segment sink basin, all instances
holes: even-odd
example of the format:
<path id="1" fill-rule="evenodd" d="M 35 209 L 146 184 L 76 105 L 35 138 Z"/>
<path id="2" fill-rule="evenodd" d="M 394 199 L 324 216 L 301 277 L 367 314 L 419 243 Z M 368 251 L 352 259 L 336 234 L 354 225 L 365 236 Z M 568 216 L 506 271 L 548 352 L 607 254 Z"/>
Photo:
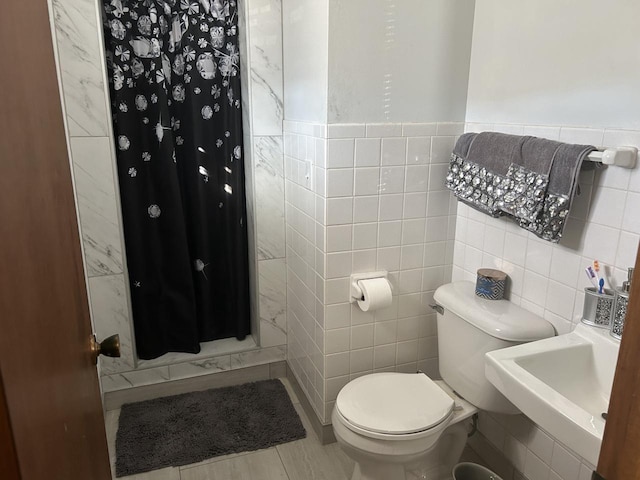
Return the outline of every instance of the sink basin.
<path id="1" fill-rule="evenodd" d="M 593 465 L 597 464 L 605 423 L 602 414 L 607 412 L 620 343 L 609 336 L 608 331 L 580 324 L 570 333 L 487 353 L 485 371 L 487 379 L 504 395 L 527 416 Z"/>

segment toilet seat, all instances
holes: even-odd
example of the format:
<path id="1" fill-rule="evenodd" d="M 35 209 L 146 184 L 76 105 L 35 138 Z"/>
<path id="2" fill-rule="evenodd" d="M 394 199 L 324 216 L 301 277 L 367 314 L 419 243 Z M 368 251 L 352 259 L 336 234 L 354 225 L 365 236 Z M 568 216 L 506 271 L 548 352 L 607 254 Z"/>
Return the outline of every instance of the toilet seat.
<path id="1" fill-rule="evenodd" d="M 338 422 L 348 430 L 356 434 L 361 438 L 366 438 L 370 440 L 387 442 L 391 443 L 395 443 L 399 441 L 412 441 L 421 440 L 430 437 L 437 437 L 446 428 L 450 425 L 455 416 L 453 412 L 449 415 L 439 424 L 431 428 L 413 433 L 401 434 L 388 434 L 375 432 L 358 427 L 349 422 L 340 412 L 336 406 L 333 413 L 334 432 L 336 427 L 336 422 Z"/>
<path id="2" fill-rule="evenodd" d="M 407 439 L 430 435 L 441 429 L 437 426 L 446 426 L 453 415 L 454 403 L 453 399 L 425 374 L 386 373 L 364 375 L 352 381 L 341 390 L 336 400 L 335 409 L 348 428 L 362 435 L 375 438 L 396 439 Z"/>

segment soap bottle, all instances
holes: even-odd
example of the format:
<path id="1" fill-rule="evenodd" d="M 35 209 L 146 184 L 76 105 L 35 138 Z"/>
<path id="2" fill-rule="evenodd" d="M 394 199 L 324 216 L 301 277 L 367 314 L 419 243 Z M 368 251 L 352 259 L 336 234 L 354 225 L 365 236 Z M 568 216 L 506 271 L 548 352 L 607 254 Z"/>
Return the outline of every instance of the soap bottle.
<path id="1" fill-rule="evenodd" d="M 614 338 L 621 339 L 623 331 L 625 319 L 629 301 L 629 296 L 634 268 L 628 268 L 628 280 L 623 282 L 622 287 L 617 288 L 615 292 L 613 317 L 613 321 L 611 323 L 611 329 L 610 333 Z"/>

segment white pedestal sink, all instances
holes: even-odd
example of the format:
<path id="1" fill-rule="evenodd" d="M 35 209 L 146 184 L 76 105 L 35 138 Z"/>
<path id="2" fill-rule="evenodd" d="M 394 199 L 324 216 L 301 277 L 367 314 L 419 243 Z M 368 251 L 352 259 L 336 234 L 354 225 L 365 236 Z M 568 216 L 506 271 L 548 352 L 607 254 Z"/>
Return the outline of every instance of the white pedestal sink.
<path id="1" fill-rule="evenodd" d="M 597 464 L 605 423 L 602 413 L 607 413 L 620 342 L 611 338 L 606 330 L 579 324 L 572 333 L 487 353 L 485 372 L 488 380 L 504 395 L 527 416 L 593 465 Z"/>

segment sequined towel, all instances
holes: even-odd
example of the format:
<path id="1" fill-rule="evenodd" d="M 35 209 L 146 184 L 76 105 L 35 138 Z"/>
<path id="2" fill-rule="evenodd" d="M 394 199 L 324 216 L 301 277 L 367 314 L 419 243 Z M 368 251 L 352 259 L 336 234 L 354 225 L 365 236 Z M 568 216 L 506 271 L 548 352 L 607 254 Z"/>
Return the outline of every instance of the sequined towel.
<path id="1" fill-rule="evenodd" d="M 583 145 L 572 145 L 534 137 L 516 136 L 490 132 L 484 132 L 479 134 L 469 133 L 461 136 L 453 151 L 446 180 L 447 187 L 463 202 L 493 217 L 508 215 L 524 229 L 531 231 L 541 238 L 556 243 L 560 240 L 577 184 L 577 177 L 583 160 L 595 147 Z"/>

